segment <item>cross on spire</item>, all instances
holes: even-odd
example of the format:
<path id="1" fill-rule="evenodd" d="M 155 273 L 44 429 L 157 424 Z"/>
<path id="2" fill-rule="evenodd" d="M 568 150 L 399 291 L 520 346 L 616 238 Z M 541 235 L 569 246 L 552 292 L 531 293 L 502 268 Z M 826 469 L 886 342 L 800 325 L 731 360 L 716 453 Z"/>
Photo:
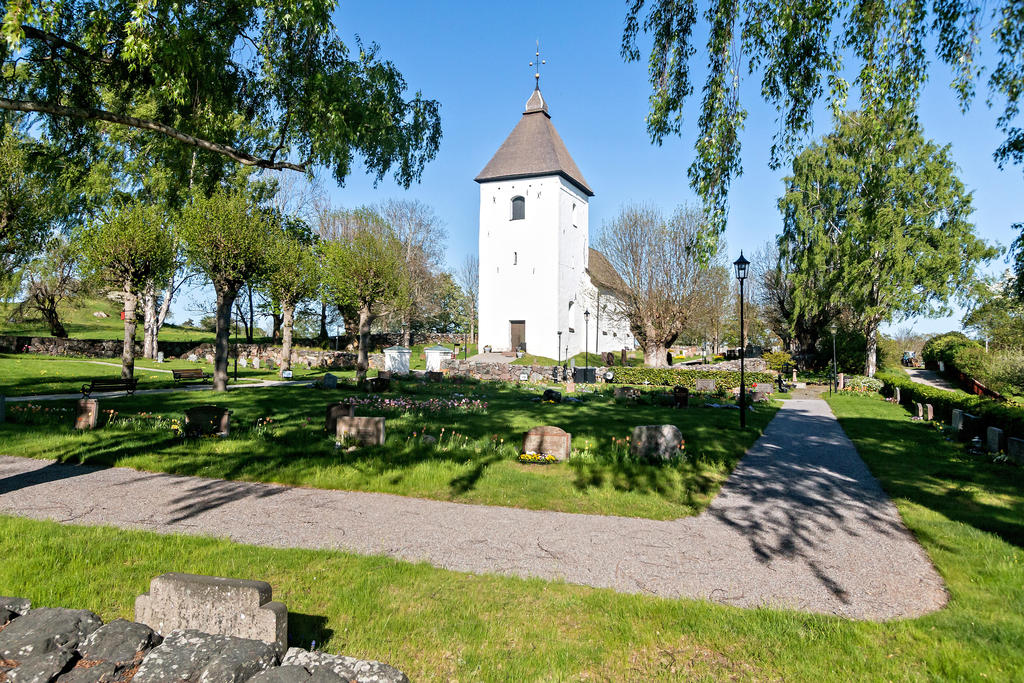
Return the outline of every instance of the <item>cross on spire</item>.
<path id="1" fill-rule="evenodd" d="M 540 55 L 539 38 L 536 43 L 535 61 L 530 61 L 530 66 L 534 67 L 535 71 L 534 75 L 535 79 L 535 89 L 539 90 L 540 66 L 546 64 L 546 60 L 540 59 Z"/>

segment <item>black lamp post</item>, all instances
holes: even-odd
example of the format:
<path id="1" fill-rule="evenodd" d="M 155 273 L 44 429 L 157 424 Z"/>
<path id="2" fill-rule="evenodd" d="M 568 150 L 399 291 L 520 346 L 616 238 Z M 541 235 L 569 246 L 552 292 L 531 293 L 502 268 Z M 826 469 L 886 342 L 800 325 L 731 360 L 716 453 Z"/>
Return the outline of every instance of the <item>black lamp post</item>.
<path id="1" fill-rule="evenodd" d="M 558 355 L 558 365 L 561 365 L 561 342 L 562 332 L 560 329 L 557 333 L 558 341 L 557 353 Z"/>
<path id="2" fill-rule="evenodd" d="M 741 429 L 746 427 L 745 370 L 745 338 L 744 315 L 744 281 L 747 276 L 749 265 L 749 261 L 745 259 L 741 250 L 741 255 L 734 263 L 736 277 L 739 282 L 740 294 L 740 349 L 741 371 L 740 402 L 740 425 Z"/>
<path id="3" fill-rule="evenodd" d="M 835 389 L 838 393 L 838 379 L 837 368 L 836 345 L 836 337 L 837 327 L 834 322 L 830 327 L 833 339 L 833 376 L 832 380 L 835 384 Z M 832 392 L 832 383 L 830 383 L 830 396 Z"/>
<path id="4" fill-rule="evenodd" d="M 588 310 L 584 312 L 585 324 L 585 345 L 584 349 L 585 363 L 584 382 L 588 382 L 589 372 L 589 322 L 590 312 Z"/>

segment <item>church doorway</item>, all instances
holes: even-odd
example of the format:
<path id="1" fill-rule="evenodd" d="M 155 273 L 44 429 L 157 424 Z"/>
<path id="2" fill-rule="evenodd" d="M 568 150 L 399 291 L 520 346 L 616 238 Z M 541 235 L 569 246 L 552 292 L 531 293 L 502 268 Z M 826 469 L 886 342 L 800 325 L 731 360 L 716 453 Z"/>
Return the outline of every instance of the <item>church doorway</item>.
<path id="1" fill-rule="evenodd" d="M 515 351 L 520 350 L 525 351 L 525 341 L 526 337 L 525 332 L 525 320 L 510 320 L 511 336 L 511 350 Z"/>

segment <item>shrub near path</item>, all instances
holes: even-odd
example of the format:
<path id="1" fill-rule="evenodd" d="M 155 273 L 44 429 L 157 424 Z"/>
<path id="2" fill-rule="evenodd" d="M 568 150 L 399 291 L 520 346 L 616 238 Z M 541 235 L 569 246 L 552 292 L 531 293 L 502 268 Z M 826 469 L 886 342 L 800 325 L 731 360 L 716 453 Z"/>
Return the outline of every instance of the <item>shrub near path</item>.
<path id="1" fill-rule="evenodd" d="M 324 433 L 324 415 L 328 404 L 346 399 L 365 400 L 367 395 L 345 390 L 323 391 L 300 386 L 242 389 L 215 396 L 207 392 L 184 392 L 101 400 L 101 411 L 116 411 L 116 423 L 89 433 L 73 432 L 66 417 L 59 425 L 0 425 L 0 453 L 103 466 L 119 466 L 181 474 L 347 490 L 374 491 L 442 500 L 671 520 L 701 512 L 777 410 L 767 404 L 750 413 L 750 430 L 738 432 L 736 410 L 692 407 L 683 411 L 656 405 L 623 405 L 606 394 L 588 394 L 581 403 L 539 404 L 539 389 L 491 384 L 426 385 L 410 382 L 375 405 L 358 405 L 358 415 L 384 415 L 387 419 L 387 441 L 384 447 L 336 448 L 334 439 Z M 678 424 L 687 442 L 686 457 L 661 467 L 631 461 L 625 439 L 636 424 Z M 574 457 L 566 464 L 532 465 L 517 462 L 523 432 L 537 425 L 556 425 L 572 433 Z M 213 402 L 233 410 L 231 436 L 225 439 L 183 440 L 169 429 L 167 419 L 180 418 L 187 407 Z M 476 400 L 487 404 L 486 413 L 471 407 Z M 454 400 L 454 409 L 443 408 Z"/>
<path id="2" fill-rule="evenodd" d="M 326 651 L 386 661 L 407 672 L 413 680 L 780 680 L 803 681 L 978 680 L 1003 681 L 1024 680 L 1024 472 L 968 455 L 930 426 L 909 421 L 905 410 L 876 398 L 843 395 L 829 400 L 844 428 L 946 580 L 951 599 L 945 609 L 917 619 L 875 623 L 770 609 L 739 609 L 698 601 L 660 599 L 545 581 L 458 573 L 382 558 L 323 551 L 279 550 L 238 545 L 222 540 L 60 525 L 0 516 L 0 546 L 17 548 L 0 563 L 0 586 L 10 593 L 31 598 L 37 604 L 89 608 L 107 619 L 131 616 L 133 601 L 155 575 L 170 571 L 266 579 L 289 609 L 290 643 L 308 648 L 312 639 Z"/>

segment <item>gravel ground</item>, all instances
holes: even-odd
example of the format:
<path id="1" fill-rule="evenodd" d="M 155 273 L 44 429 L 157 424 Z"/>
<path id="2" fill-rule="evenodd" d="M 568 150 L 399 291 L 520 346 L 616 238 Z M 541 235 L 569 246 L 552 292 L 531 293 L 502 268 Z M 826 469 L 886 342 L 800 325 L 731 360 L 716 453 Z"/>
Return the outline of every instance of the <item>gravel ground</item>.
<path id="1" fill-rule="evenodd" d="M 64 522 L 227 537 L 238 542 L 265 546 L 337 549 L 366 554 L 381 554 L 459 571 L 538 577 L 669 598 L 700 598 L 743 607 L 769 606 L 872 620 L 917 616 L 943 607 L 947 598 L 944 583 L 848 440 L 823 400 L 789 400 L 742 461 L 709 508 L 699 516 L 668 522 L 449 503 L 370 493 L 319 490 L 139 472 L 122 468 L 96 469 L 0 455 L 0 513 Z"/>

